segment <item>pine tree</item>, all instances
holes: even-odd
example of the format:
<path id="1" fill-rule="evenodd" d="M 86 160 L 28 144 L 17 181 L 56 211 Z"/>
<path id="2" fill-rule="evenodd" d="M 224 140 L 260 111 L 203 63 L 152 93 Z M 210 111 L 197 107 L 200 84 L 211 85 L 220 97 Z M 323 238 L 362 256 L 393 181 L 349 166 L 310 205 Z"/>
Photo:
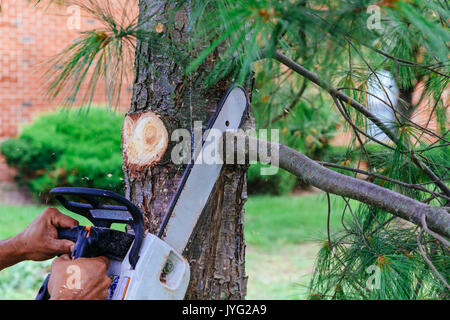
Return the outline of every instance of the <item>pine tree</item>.
<path id="1" fill-rule="evenodd" d="M 100 76 L 108 78 L 110 91 L 116 93 L 124 67 L 123 52 L 132 48 L 136 40 L 135 88 L 131 112 L 138 110 L 145 96 L 148 100 L 143 109 L 151 105 L 157 91 L 141 95 L 146 86 L 158 83 L 158 73 L 167 78 L 169 70 L 176 70 L 177 83 L 186 87 L 188 75 L 198 74 L 193 88 L 199 101 L 210 92 L 215 92 L 213 100 L 221 95 L 216 90 L 231 82 L 246 84 L 254 74 L 255 88 L 253 107 L 257 128 L 279 128 L 283 133 L 280 148 L 280 166 L 307 182 L 342 198 L 346 205 L 342 215 L 343 233 L 329 235 L 318 256 L 310 288 L 310 298 L 326 299 L 446 299 L 449 292 L 448 244 L 449 228 L 448 205 L 450 198 L 448 163 L 449 141 L 447 114 L 448 77 L 449 7 L 447 1 L 388 1 L 346 0 L 284 1 L 280 0 L 152 1 L 153 7 L 144 0 L 139 1 L 140 17 L 125 25 L 118 23 L 118 17 L 105 11 L 96 1 L 80 1 L 80 5 L 105 22 L 106 31 L 92 30 L 59 57 L 66 67 L 53 76 L 52 91 L 56 95 L 70 82 L 76 95 L 79 82 L 86 81 L 86 70 L 93 69 L 91 89 Z M 337 117 L 353 135 L 344 157 L 338 162 L 313 161 L 293 149 L 298 149 L 313 158 L 320 157 L 316 147 L 326 145 L 330 128 L 338 125 Z M 374 95 L 368 87 L 369 81 L 375 81 L 386 94 L 380 75 L 384 72 L 391 74 L 400 92 L 393 103 L 388 94 Z M 370 107 L 370 100 L 379 100 L 393 116 L 386 122 Z M 242 168 L 229 168 L 239 198 L 244 185 Z M 166 98 L 172 109 L 186 102 L 186 89 L 180 97 L 171 88 Z M 169 164 L 147 169 L 158 177 L 168 179 L 175 170 Z M 145 203 L 139 192 L 133 193 L 131 179 L 128 184 L 128 196 L 140 205 Z M 383 140 L 369 134 L 368 125 L 375 125 L 384 135 Z M 321 132 L 305 127 L 304 122 L 312 119 L 320 124 Z M 417 100 L 413 96 L 419 86 L 422 90 Z M 199 115 L 205 117 L 206 111 L 199 107 Z M 184 36 L 187 27 L 189 31 L 189 40 Z M 153 219 L 151 211 L 147 210 L 149 220 Z M 215 298 L 231 297 L 211 294 Z M 420 107 L 428 100 L 428 108 Z M 194 294 L 190 297 L 206 297 Z"/>

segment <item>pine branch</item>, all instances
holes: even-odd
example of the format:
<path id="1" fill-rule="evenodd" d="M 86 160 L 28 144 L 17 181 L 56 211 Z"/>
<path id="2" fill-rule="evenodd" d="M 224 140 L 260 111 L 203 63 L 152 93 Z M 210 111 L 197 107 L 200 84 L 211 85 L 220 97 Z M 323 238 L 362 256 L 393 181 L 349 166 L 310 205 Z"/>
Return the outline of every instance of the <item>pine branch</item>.
<path id="1" fill-rule="evenodd" d="M 446 287 L 446 288 L 450 290 L 450 286 L 446 281 L 445 279 L 439 272 L 428 257 L 425 252 L 421 243 L 421 238 L 424 231 L 424 230 L 428 229 L 427 227 L 426 218 L 425 220 L 422 216 L 422 229 L 417 236 L 417 242 L 420 253 L 421 254 L 423 258 L 436 275 L 442 282 Z"/>
<path id="2" fill-rule="evenodd" d="M 279 114 L 269 121 L 269 119 L 265 122 L 264 127 L 268 127 L 269 122 L 272 124 L 283 118 L 285 118 L 296 105 L 301 98 L 305 91 L 307 87 L 307 83 L 308 82 L 304 81 L 301 88 L 300 89 L 288 107 L 284 108 L 283 113 Z M 281 88 L 281 87 L 282 86 L 278 87 Z"/>
<path id="3" fill-rule="evenodd" d="M 316 74 L 297 63 L 291 60 L 280 52 L 276 50 L 272 57 L 265 54 L 266 52 L 263 48 L 259 56 L 262 58 L 273 58 L 280 62 L 325 90 L 333 97 L 335 97 L 341 101 L 346 103 L 364 115 L 371 121 L 397 145 L 399 144 L 399 140 L 391 130 L 367 108 L 362 104 L 333 87 L 332 85 L 322 79 Z M 436 181 L 436 185 L 448 196 L 450 196 L 450 190 L 428 166 L 422 162 L 408 146 L 402 143 L 403 150 L 409 150 L 411 159 L 431 180 Z"/>
<path id="4" fill-rule="evenodd" d="M 353 168 L 337 164 L 322 161 L 318 161 L 318 163 L 326 167 L 328 167 L 345 170 L 369 176 L 375 178 L 383 180 L 402 186 L 406 188 L 414 189 L 428 193 L 437 197 L 441 197 L 450 202 L 450 197 L 441 194 L 437 194 L 423 187 L 419 184 L 414 184 L 406 183 L 402 181 L 394 179 L 375 173 L 355 168 Z"/>
<path id="5" fill-rule="evenodd" d="M 362 202 L 375 207 L 399 217 L 419 226 L 422 226 L 422 216 L 426 217 L 429 229 L 444 237 L 450 237 L 450 216 L 445 208 L 430 206 L 401 194 L 369 182 L 338 173 L 321 165 L 299 152 L 282 144 L 260 140 L 246 135 L 242 133 L 228 133 L 225 139 L 232 139 L 232 141 L 245 141 L 245 143 L 239 143 L 235 144 L 235 155 L 250 154 L 259 154 L 260 150 L 271 150 L 271 158 L 278 157 L 279 163 L 270 163 L 287 171 L 308 183 L 326 192 L 352 199 Z M 274 153 L 275 149 L 279 152 L 276 156 Z"/>

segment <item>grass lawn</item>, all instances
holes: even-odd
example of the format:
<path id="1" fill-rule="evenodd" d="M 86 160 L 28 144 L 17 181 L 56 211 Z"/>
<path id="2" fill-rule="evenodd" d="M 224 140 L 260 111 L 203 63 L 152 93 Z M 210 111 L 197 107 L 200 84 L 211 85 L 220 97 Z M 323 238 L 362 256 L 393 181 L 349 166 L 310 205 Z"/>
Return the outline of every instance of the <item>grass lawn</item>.
<path id="1" fill-rule="evenodd" d="M 48 206 L 28 205 L 17 206 L 5 205 L 0 205 L 0 239 L 8 238 L 13 236 L 18 233 L 22 230 L 40 214 Z M 88 220 L 81 216 L 73 213 L 61 207 L 57 207 L 60 211 L 74 218 L 80 222 L 80 225 L 87 225 L 91 224 Z"/>
<path id="2" fill-rule="evenodd" d="M 278 250 L 280 246 L 287 244 L 296 244 L 314 241 L 321 241 L 326 239 L 327 219 L 327 202 L 325 193 L 319 193 L 300 196 L 253 196 L 249 198 L 246 204 L 245 229 L 245 233 L 247 244 L 269 250 L 273 249 Z M 340 202 L 332 205 L 330 224 L 331 231 L 336 230 L 340 227 L 341 208 L 344 208 Z"/>
<path id="3" fill-rule="evenodd" d="M 245 228 L 245 234 L 247 246 L 246 259 L 246 272 L 249 277 L 247 299 L 305 299 L 310 276 L 312 272 L 316 254 L 326 239 L 328 205 L 325 193 L 298 196 L 250 196 L 246 205 Z M 341 230 L 340 222 L 343 203 L 332 198 L 330 221 L 330 232 Z"/>
<path id="4" fill-rule="evenodd" d="M 326 197 L 323 193 L 300 196 L 251 196 L 246 204 L 245 231 L 247 245 L 246 266 L 246 272 L 249 277 L 247 299 L 304 299 L 310 273 L 312 272 L 315 255 L 326 238 L 327 204 Z M 34 299 L 35 294 L 49 269 L 51 261 L 44 262 L 24 262 L 0 272 L 0 299 Z M 19 232 L 44 210 L 44 206 L 24 205 L 26 206 L 0 206 L 0 239 L 11 237 Z M 333 202 L 330 222 L 331 230 L 336 231 L 340 229 L 340 211 L 343 207 L 342 203 Z M 89 224 L 86 219 L 61 209 L 65 213 L 79 220 L 82 225 Z"/>

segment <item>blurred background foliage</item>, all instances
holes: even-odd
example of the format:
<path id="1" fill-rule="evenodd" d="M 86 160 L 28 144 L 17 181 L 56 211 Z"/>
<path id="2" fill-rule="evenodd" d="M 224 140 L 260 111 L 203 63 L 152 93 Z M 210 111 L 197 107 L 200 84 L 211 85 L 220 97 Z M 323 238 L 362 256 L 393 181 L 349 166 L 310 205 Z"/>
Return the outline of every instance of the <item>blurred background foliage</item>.
<path id="1" fill-rule="evenodd" d="M 32 123 L 26 126 L 18 137 L 14 139 L 8 139 L 1 144 L 0 149 L 6 160 L 7 164 L 17 169 L 16 182 L 28 187 L 36 198 L 45 201 L 49 201 L 48 192 L 56 186 L 68 186 L 93 187 L 113 190 L 117 192 L 123 193 L 123 179 L 121 145 L 121 129 L 123 116 L 104 107 L 92 107 L 77 110 L 73 109 L 63 109 L 57 112 L 40 116 Z"/>

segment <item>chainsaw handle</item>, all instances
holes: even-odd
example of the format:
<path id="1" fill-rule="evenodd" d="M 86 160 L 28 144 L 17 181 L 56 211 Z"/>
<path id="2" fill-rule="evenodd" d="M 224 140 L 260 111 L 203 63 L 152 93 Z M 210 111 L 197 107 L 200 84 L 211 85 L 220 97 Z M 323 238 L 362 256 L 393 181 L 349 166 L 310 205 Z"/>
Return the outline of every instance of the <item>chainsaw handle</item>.
<path id="1" fill-rule="evenodd" d="M 78 226 L 71 229 L 62 229 L 58 228 L 58 238 L 70 240 L 75 242 L 74 250 L 72 251 L 71 256 L 72 260 L 74 260 L 84 256 L 88 247 L 88 238 L 86 236 L 90 230 L 86 227 L 80 227 Z M 48 274 L 45 279 L 35 299 L 36 300 L 50 300 L 50 295 L 48 289 L 48 285 L 50 274 Z"/>
<path id="2" fill-rule="evenodd" d="M 58 233 L 58 239 L 64 239 L 69 240 L 75 243 L 78 241 L 79 234 L 79 230 L 80 226 L 76 226 L 72 228 L 59 228 L 57 229 Z"/>
<path id="3" fill-rule="evenodd" d="M 90 227 L 77 227 L 70 229 L 58 229 L 58 237 L 61 239 L 65 239 L 72 240 L 76 234 L 77 238 L 73 250 L 70 257 L 73 260 L 83 257 L 91 257 L 87 253 L 92 238 L 89 239 Z"/>
<path id="4" fill-rule="evenodd" d="M 96 226 L 110 228 L 112 223 L 124 223 L 130 225 L 134 232 L 135 238 L 129 256 L 130 264 L 134 270 L 139 258 L 139 251 L 143 241 L 145 231 L 143 214 L 134 204 L 124 197 L 118 194 L 108 190 L 89 188 L 67 187 L 59 187 L 51 190 L 50 194 L 55 197 L 66 209 L 83 216 L 90 220 Z M 78 196 L 89 203 L 84 203 L 69 201 L 65 196 Z M 106 200 L 112 200 L 120 205 L 108 205 L 102 202 Z"/>
<path id="5" fill-rule="evenodd" d="M 35 299 L 36 300 L 48 300 L 50 299 L 50 295 L 48 291 L 48 284 L 50 276 L 48 273 Z"/>

